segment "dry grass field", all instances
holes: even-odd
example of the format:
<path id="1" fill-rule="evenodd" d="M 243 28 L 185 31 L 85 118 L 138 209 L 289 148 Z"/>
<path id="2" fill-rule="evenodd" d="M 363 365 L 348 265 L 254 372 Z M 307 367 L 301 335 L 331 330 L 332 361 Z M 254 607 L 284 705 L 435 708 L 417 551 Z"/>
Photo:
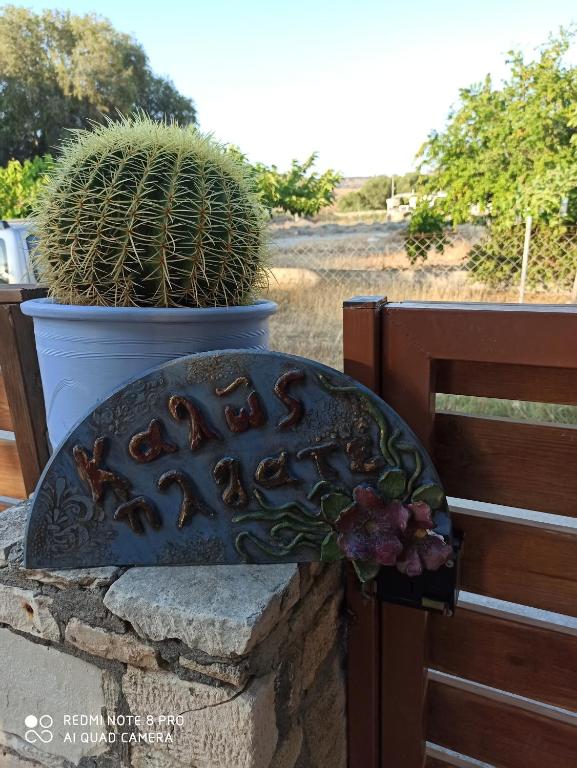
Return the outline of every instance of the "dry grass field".
<path id="1" fill-rule="evenodd" d="M 439 278 L 430 284 L 423 283 L 415 285 L 395 277 L 387 278 L 386 274 L 381 277 L 378 291 L 364 281 L 352 279 L 344 284 L 321 279 L 316 285 L 300 288 L 295 285 L 285 289 L 280 285 L 272 284 L 267 297 L 278 303 L 279 309 L 271 324 L 271 346 L 276 350 L 312 358 L 338 369 L 342 369 L 342 301 L 357 295 L 373 294 L 386 296 L 391 301 L 415 300 L 430 301 L 515 301 L 515 293 L 484 291 L 474 287 L 453 286 L 449 279 L 444 286 Z"/>

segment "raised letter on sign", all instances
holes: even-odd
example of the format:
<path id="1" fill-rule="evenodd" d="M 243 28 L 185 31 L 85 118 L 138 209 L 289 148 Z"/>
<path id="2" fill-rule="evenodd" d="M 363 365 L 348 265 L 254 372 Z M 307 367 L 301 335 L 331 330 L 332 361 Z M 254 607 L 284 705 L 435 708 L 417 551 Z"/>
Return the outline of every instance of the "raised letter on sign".
<path id="1" fill-rule="evenodd" d="M 182 528 L 193 515 L 197 511 L 201 512 L 205 511 L 202 504 L 195 498 L 192 482 L 184 472 L 175 469 L 167 471 L 161 475 L 156 484 L 160 490 L 164 490 L 174 483 L 180 487 L 182 494 L 180 510 L 177 522 L 177 527 Z"/>
<path id="2" fill-rule="evenodd" d="M 237 507 L 244 507 L 248 502 L 248 498 L 240 477 L 240 465 L 238 459 L 228 457 L 224 457 L 218 461 L 213 470 L 213 475 L 218 485 L 224 487 L 222 494 L 222 499 L 226 505 Z"/>
<path id="3" fill-rule="evenodd" d="M 162 434 L 162 423 L 157 419 L 152 419 L 149 424 L 147 430 L 136 434 L 132 437 L 129 443 L 129 455 L 136 461 L 140 463 L 147 463 L 153 461 L 164 453 L 172 453 L 178 450 L 177 446 L 164 440 Z"/>
<path id="4" fill-rule="evenodd" d="M 192 451 L 194 451 L 200 446 L 204 439 L 220 439 L 220 435 L 206 423 L 205 417 L 197 406 L 182 396 L 171 396 L 169 400 L 169 410 L 172 416 L 175 420 L 179 420 L 188 418 L 190 426 L 189 435 L 189 444 Z"/>
<path id="5" fill-rule="evenodd" d="M 144 534 L 144 527 L 140 517 L 141 513 L 145 516 L 151 528 L 157 530 L 161 527 L 162 521 L 156 509 L 152 503 L 143 496 L 138 496 L 120 505 L 117 509 L 114 515 L 115 520 L 125 522 L 129 525 L 133 532 L 139 535 Z"/>
<path id="6" fill-rule="evenodd" d="M 320 477 L 324 479 L 328 476 L 334 476 L 337 472 L 328 464 L 327 455 L 339 447 L 337 442 L 330 442 L 313 446 L 300 450 L 297 454 L 297 458 L 300 460 L 308 458 L 314 462 Z"/>
<path id="7" fill-rule="evenodd" d="M 272 488 L 284 485 L 298 483 L 298 479 L 291 476 L 288 470 L 288 453 L 283 449 L 278 456 L 267 457 L 260 461 L 255 471 L 255 479 L 258 484 L 265 488 Z"/>
<path id="8" fill-rule="evenodd" d="M 119 498 L 126 498 L 130 483 L 127 479 L 116 473 L 105 469 L 101 467 L 105 446 L 105 438 L 99 437 L 94 441 L 92 458 L 82 446 L 76 445 L 73 449 L 73 456 L 79 477 L 90 489 L 93 501 L 98 504 L 102 499 L 106 488 L 109 484 Z"/>
<path id="9" fill-rule="evenodd" d="M 304 409 L 302 402 L 289 394 L 287 390 L 291 383 L 305 380 L 305 373 L 301 370 L 295 369 L 287 372 L 279 377 L 274 386 L 274 393 L 283 403 L 289 411 L 288 415 L 281 419 L 277 425 L 279 429 L 287 429 L 299 423 L 303 415 Z"/>

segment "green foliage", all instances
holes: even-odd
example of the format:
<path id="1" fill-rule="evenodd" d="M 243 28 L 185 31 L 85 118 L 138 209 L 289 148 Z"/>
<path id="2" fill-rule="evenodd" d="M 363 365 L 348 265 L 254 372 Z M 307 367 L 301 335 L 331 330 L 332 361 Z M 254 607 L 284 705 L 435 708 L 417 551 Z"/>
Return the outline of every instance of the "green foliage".
<path id="1" fill-rule="evenodd" d="M 446 244 L 445 230 L 446 226 L 445 218 L 440 212 L 435 210 L 425 201 L 416 208 L 412 214 L 407 227 L 407 233 L 405 237 L 405 249 L 410 263 L 415 264 L 419 258 L 424 261 L 432 249 L 442 253 Z"/>
<path id="2" fill-rule="evenodd" d="M 577 222 L 577 68 L 568 66 L 563 61 L 573 35 L 562 30 L 557 38 L 551 38 L 534 61 L 526 61 L 521 52 L 509 52 L 510 77 L 498 88 L 488 75 L 482 83 L 461 90 L 459 105 L 451 112 L 444 132 L 432 132 L 420 151 L 421 167 L 431 171 L 424 188 L 431 193 L 443 190 L 448 196 L 437 202 L 456 224 L 473 219 L 472 207 L 477 207 L 499 226 L 510 226 L 530 213 L 536 222 L 556 225 L 564 216 L 560 211 L 563 198 L 568 198 L 567 220 Z"/>
<path id="3" fill-rule="evenodd" d="M 388 176 L 376 176 L 366 181 L 360 189 L 350 192 L 339 199 L 337 206 L 338 210 L 345 212 L 347 211 L 366 210 L 379 210 L 386 209 L 386 200 L 391 197 L 392 191 L 392 179 Z"/>
<path id="4" fill-rule="evenodd" d="M 331 168 L 320 175 L 312 170 L 317 158 L 317 153 L 313 153 L 304 162 L 300 163 L 296 160 L 292 161 L 290 169 L 281 173 L 275 165 L 268 167 L 258 162 L 255 166 L 255 174 L 257 186 L 261 194 L 263 205 L 272 210 L 276 208 L 297 216 L 314 216 L 324 207 L 331 205 L 334 200 L 334 189 L 343 177 Z"/>
<path id="5" fill-rule="evenodd" d="M 264 261 L 266 218 L 244 164 L 193 128 L 155 122 L 141 115 L 95 126 L 93 131 L 77 131 L 62 147 L 61 156 L 37 201 L 34 228 L 38 239 L 37 264 L 42 280 L 48 284 L 51 296 L 62 303 L 116 306 L 182 306 L 203 307 L 248 304 L 268 279 Z"/>
<path id="6" fill-rule="evenodd" d="M 42 186 L 46 179 L 46 175 L 52 166 L 53 162 L 50 154 L 43 157 L 36 157 L 31 160 L 25 160 L 22 164 L 17 160 L 10 160 L 5 168 L 0 168 L 0 219 L 24 218 L 30 215 L 34 202 Z"/>
<path id="7" fill-rule="evenodd" d="M 534 288 L 547 289 L 554 285 L 558 288 L 571 288 L 577 271 L 577 240 L 574 230 L 561 226 L 550 226 L 542 223 L 535 226 L 531 234 L 530 254 L 535 254 L 535 258 L 530 257 L 527 278 L 527 286 Z M 478 279 L 493 287 L 508 287 L 517 282 L 521 271 L 525 229 L 524 225 L 495 225 L 490 228 L 488 237 L 471 249 L 468 259 L 467 268 Z"/>
<path id="8" fill-rule="evenodd" d="M 243 152 L 236 145 L 228 145 L 226 151 L 245 166 L 252 177 L 262 203 L 271 212 L 276 209 L 298 216 L 314 216 L 324 207 L 330 205 L 334 200 L 334 190 L 342 178 L 339 173 L 330 169 L 320 176 L 312 170 L 317 158 L 317 153 L 313 153 L 302 164 L 293 159 L 290 170 L 281 173 L 275 165 L 269 166 L 259 162 L 251 165 Z"/>
<path id="9" fill-rule="evenodd" d="M 337 205 L 338 210 L 342 211 L 375 210 L 386 210 L 386 200 L 391 197 L 393 188 L 393 177 L 383 175 L 373 177 L 367 180 L 359 190 L 355 190 L 340 198 Z M 412 172 L 394 178 L 395 194 L 408 193 L 414 190 L 420 182 L 420 177 L 418 173 Z"/>
<path id="10" fill-rule="evenodd" d="M 142 47 L 132 38 L 115 30 L 108 21 L 94 15 L 77 16 L 68 12 L 48 10 L 37 15 L 29 9 L 7 5 L 0 10 L 0 165 L 5 165 L 12 157 L 21 160 L 46 153 L 64 137 L 66 128 L 87 127 L 90 121 L 103 121 L 103 115 L 116 116 L 117 112 L 127 113 L 141 109 L 156 118 L 173 119 L 183 124 L 194 123 L 195 117 L 194 102 L 178 93 L 171 81 L 153 75 Z"/>

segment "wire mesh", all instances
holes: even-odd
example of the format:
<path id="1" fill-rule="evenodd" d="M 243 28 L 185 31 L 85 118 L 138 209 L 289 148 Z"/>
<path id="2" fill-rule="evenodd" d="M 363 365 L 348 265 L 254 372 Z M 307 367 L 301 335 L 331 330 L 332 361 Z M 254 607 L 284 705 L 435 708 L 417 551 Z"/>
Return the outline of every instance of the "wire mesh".
<path id="1" fill-rule="evenodd" d="M 280 310 L 273 324 L 273 341 L 277 349 L 313 357 L 338 367 L 341 359 L 341 309 L 343 300 L 353 295 L 382 294 L 391 300 L 519 302 L 526 227 L 524 221 L 502 232 L 484 226 L 464 225 L 439 234 L 409 235 L 406 222 L 292 222 L 273 222 L 270 228 L 273 278 L 269 295 L 280 303 Z M 575 278 L 577 271 L 577 227 L 558 230 L 534 226 L 530 232 L 523 301 L 530 303 L 564 303 L 576 301 Z"/>

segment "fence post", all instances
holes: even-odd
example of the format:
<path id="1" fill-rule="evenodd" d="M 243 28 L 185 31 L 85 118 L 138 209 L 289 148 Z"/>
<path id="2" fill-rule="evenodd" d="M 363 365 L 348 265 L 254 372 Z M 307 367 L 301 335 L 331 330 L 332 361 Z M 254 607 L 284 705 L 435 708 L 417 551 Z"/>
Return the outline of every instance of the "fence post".
<path id="1" fill-rule="evenodd" d="M 33 323 L 30 318 L 23 315 L 18 305 L 24 300 L 46 296 L 46 289 L 36 285 L 5 285 L 0 288 L 0 366 L 23 479 L 24 488 L 27 494 L 33 491 L 49 457 L 43 395 L 34 339 Z"/>
<path id="2" fill-rule="evenodd" d="M 576 272 L 573 284 L 571 296 L 571 303 L 576 303 L 577 301 L 577 272 Z"/>
<path id="3" fill-rule="evenodd" d="M 347 695 L 348 768 L 380 768 L 381 762 L 380 740 L 381 736 L 381 690 L 380 669 L 381 647 L 380 624 L 380 607 L 374 596 L 365 596 L 354 573 L 349 568 L 346 585 L 348 625 L 347 641 L 348 649 Z M 384 297 L 367 296 L 353 298 L 343 303 L 343 351 L 344 371 L 380 395 L 381 380 L 381 354 L 382 310 L 386 303 Z"/>
<path id="4" fill-rule="evenodd" d="M 529 254 L 531 237 L 532 218 L 529 214 L 526 219 L 526 223 L 524 241 L 522 261 L 522 266 L 519 291 L 519 304 L 524 302 L 525 289 L 527 276 L 527 271 Z"/>

